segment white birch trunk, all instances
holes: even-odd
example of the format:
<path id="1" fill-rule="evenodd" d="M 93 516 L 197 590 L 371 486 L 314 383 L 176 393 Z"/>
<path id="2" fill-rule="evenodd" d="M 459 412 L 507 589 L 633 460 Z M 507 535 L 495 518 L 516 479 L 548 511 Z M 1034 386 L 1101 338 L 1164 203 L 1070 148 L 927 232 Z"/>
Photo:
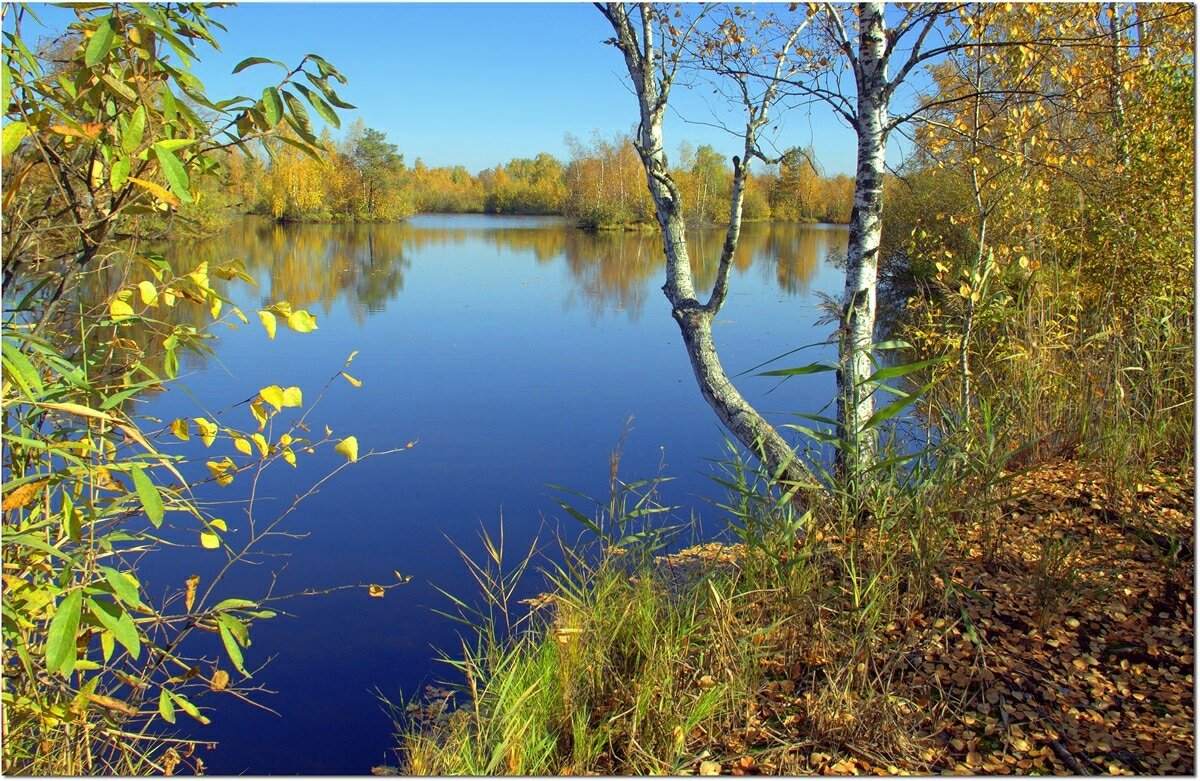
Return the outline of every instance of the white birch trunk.
<path id="1" fill-rule="evenodd" d="M 888 86 L 886 68 L 886 35 L 883 3 L 861 3 L 860 8 L 856 74 L 857 88 L 857 162 L 854 201 L 849 229 L 845 286 L 842 301 L 843 332 L 838 377 L 838 417 L 844 440 L 856 444 L 842 460 L 844 474 L 855 483 L 862 467 L 871 464 L 875 451 L 874 433 L 863 428 L 874 412 L 874 395 L 859 386 L 871 373 L 871 347 L 876 319 L 876 292 L 878 273 L 878 257 L 882 231 L 884 174 L 888 115 Z"/>

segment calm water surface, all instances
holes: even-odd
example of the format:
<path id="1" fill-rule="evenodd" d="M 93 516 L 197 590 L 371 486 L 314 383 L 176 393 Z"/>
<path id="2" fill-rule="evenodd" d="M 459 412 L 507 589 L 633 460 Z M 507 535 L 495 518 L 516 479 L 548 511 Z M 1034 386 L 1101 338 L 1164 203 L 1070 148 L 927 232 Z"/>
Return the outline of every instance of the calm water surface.
<path id="1" fill-rule="evenodd" d="M 379 697 L 398 700 L 451 673 L 435 660 L 436 649 L 457 647 L 456 626 L 432 611 L 450 606 L 437 589 L 468 597 L 474 593 L 452 544 L 477 553 L 479 528 L 495 533 L 502 517 L 511 551 L 524 550 L 543 524 L 553 529 L 563 515 L 546 483 L 561 484 L 599 498 L 607 489 L 609 453 L 632 415 L 621 471 L 628 481 L 663 473 L 676 479 L 663 486 L 663 501 L 703 515 L 714 530 L 720 514 L 705 498 L 723 499 L 709 460 L 723 455 L 723 433 L 695 386 L 679 333 L 662 292 L 661 249 L 657 234 L 592 236 L 552 219 L 422 216 L 403 224 L 379 226 L 281 226 L 249 218 L 218 239 L 173 250 L 180 262 L 241 258 L 260 286 L 232 285 L 226 292 L 247 311 L 282 299 L 317 314 L 320 329 L 305 336 L 281 328 L 271 343 L 257 324 L 222 332 L 213 357 L 185 363 L 187 393 L 172 393 L 151 401 L 143 412 L 163 418 L 205 415 L 233 406 L 267 384 L 299 385 L 310 401 L 354 349 L 360 351 L 350 371 L 364 386 L 335 381 L 310 420 L 358 438 L 362 452 L 420 443 L 399 455 L 369 459 L 342 473 L 286 520 L 285 530 L 307 538 L 273 540 L 254 566 L 239 568 L 221 595 L 283 593 L 357 583 L 394 582 L 393 569 L 414 576 L 411 583 L 375 600 L 359 589 L 289 601 L 286 616 L 255 624 L 246 663 L 252 668 L 270 660 L 252 681 L 276 694 L 257 697 L 279 716 L 218 694 L 201 703 L 215 707 L 212 726 L 189 729 L 221 744 L 206 760 L 211 773 L 363 774 L 376 764 L 395 764 L 389 723 Z M 715 337 L 730 375 L 828 335 L 829 326 L 815 327 L 817 292 L 839 293 L 844 279 L 828 258 L 845 251 L 846 230 L 828 226 L 747 226 Z M 751 376 L 738 380 L 745 396 L 784 423 L 789 412 L 818 412 L 833 395 L 832 377 L 823 373 L 786 382 Z M 275 499 L 260 508 L 261 523 L 342 459 L 329 451 L 268 472 L 258 493 Z M 165 555 L 144 572 L 150 592 L 177 591 L 188 574 L 213 575 L 220 554 L 190 548 Z M 699 282 L 711 286 L 723 235 L 698 231 L 691 239 Z M 239 481 L 204 498 L 229 502 L 246 497 L 249 486 Z M 223 511 L 236 537 L 245 520 L 234 503 Z M 230 424 L 253 425 L 244 406 L 226 412 Z M 830 356 L 810 349 L 783 366 Z"/>

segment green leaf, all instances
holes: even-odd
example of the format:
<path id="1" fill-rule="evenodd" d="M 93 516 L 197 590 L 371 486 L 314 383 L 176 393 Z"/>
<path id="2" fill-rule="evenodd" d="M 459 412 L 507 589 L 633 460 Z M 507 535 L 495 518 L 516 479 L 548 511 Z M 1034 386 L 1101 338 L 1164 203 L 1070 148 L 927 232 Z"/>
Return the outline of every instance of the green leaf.
<path id="1" fill-rule="evenodd" d="M 134 102 L 138 100 L 138 95 L 131 88 L 121 81 L 113 77 L 111 74 L 106 73 L 101 76 L 101 81 L 116 95 L 130 102 Z"/>
<path id="2" fill-rule="evenodd" d="M 9 103 L 12 91 L 12 85 L 11 72 L 6 63 L 0 63 L 0 111 L 6 111 Z"/>
<path id="3" fill-rule="evenodd" d="M 300 84 L 295 84 L 296 88 L 301 91 L 312 106 L 320 116 L 336 128 L 341 128 L 341 122 L 333 108 L 319 95 L 312 90 Z"/>
<path id="4" fill-rule="evenodd" d="M 262 99 L 265 116 L 269 124 L 272 128 L 278 125 L 282 118 L 283 114 L 283 105 L 278 90 L 273 87 L 268 87 L 263 90 Z"/>
<path id="5" fill-rule="evenodd" d="M 289 91 L 285 90 L 281 92 L 302 137 L 311 142 L 313 138 L 310 119 L 306 110 L 300 100 Z"/>
<path id="6" fill-rule="evenodd" d="M 236 74 L 249 67 L 260 64 L 273 64 L 279 66 L 286 72 L 288 69 L 284 63 L 264 57 L 248 57 L 237 64 L 231 73 Z"/>
<path id="7" fill-rule="evenodd" d="M 5 124 L 3 129 L 0 133 L 0 154 L 6 157 L 17 149 L 26 134 L 27 123 L 18 121 Z"/>
<path id="8" fill-rule="evenodd" d="M 257 603 L 250 600 L 239 598 L 232 598 L 221 601 L 212 608 L 212 612 L 220 612 L 228 610 L 251 608 L 257 607 Z"/>
<path id="9" fill-rule="evenodd" d="M 875 382 L 906 375 L 945 361 L 947 356 L 932 359 L 881 368 L 867 378 L 863 383 Z"/>
<path id="10" fill-rule="evenodd" d="M 114 162 L 110 171 L 110 182 L 111 188 L 115 191 L 120 189 L 128 179 L 131 171 L 131 163 L 129 159 L 125 157 L 121 157 Z"/>
<path id="11" fill-rule="evenodd" d="M 161 689 L 158 704 L 158 711 L 164 720 L 173 725 L 176 720 L 175 709 L 168 691 L 165 689 Z"/>
<path id="12" fill-rule="evenodd" d="M 863 424 L 862 429 L 869 430 L 881 423 L 897 415 L 932 387 L 934 383 L 930 383 L 914 393 L 902 396 L 897 400 L 878 410 Z"/>
<path id="13" fill-rule="evenodd" d="M 245 669 L 243 655 L 238 643 L 230 629 L 225 622 L 219 621 L 219 630 L 222 641 L 227 654 L 231 662 L 237 670 L 247 677 L 251 677 Z"/>
<path id="14" fill-rule="evenodd" d="M 202 724 L 209 724 L 211 720 L 201 714 L 198 708 L 183 694 L 173 692 L 169 692 L 170 698 L 187 714 Z"/>
<path id="15" fill-rule="evenodd" d="M 565 502 L 556 498 L 555 501 L 576 520 L 599 537 L 604 537 L 603 532 L 593 520 Z"/>
<path id="16" fill-rule="evenodd" d="M 161 95 L 163 120 L 168 123 L 174 121 L 178 112 L 178 106 L 175 98 L 169 87 L 164 87 Z"/>
<path id="17" fill-rule="evenodd" d="M 297 139 L 284 135 L 280 135 L 276 139 L 300 151 L 318 163 L 323 165 L 325 161 L 321 156 L 318 148 Z M 295 127 L 293 120 L 289 117 L 287 122 Z"/>
<path id="18" fill-rule="evenodd" d="M 762 372 L 757 376 L 794 376 L 805 375 L 824 372 L 836 371 L 838 367 L 834 364 L 823 362 L 818 362 L 798 367 Z"/>
<path id="19" fill-rule="evenodd" d="M 144 106 L 138 106 L 130 117 L 130 121 L 125 127 L 125 132 L 121 134 L 121 149 L 131 153 L 142 144 L 142 138 L 145 134 L 146 128 L 146 110 Z"/>
<path id="20" fill-rule="evenodd" d="M 115 29 L 111 14 L 100 19 L 96 30 L 89 41 L 85 51 L 85 65 L 90 68 L 100 62 L 110 52 L 115 36 Z"/>
<path id="21" fill-rule="evenodd" d="M 159 141 L 154 144 L 154 148 L 161 148 L 173 152 L 179 149 L 184 148 L 196 143 L 198 139 L 168 139 Z"/>
<path id="22" fill-rule="evenodd" d="M 131 574 L 119 572 L 111 567 L 104 566 L 100 568 L 116 597 L 126 605 L 137 606 L 142 604 L 139 592 L 139 587 L 136 580 Z"/>
<path id="23" fill-rule="evenodd" d="M 100 635 L 100 641 L 103 659 L 106 664 L 110 661 L 115 650 L 115 641 L 111 632 L 102 632 Z"/>
<path id="24" fill-rule="evenodd" d="M 308 80 L 321 91 L 332 105 L 345 109 L 353 109 L 357 107 L 342 100 L 323 77 L 318 77 L 306 72 L 305 75 Z"/>
<path id="25" fill-rule="evenodd" d="M 179 363 L 177 354 L 175 348 L 169 348 L 165 350 L 164 359 L 164 371 L 168 378 L 173 379 L 178 375 Z"/>
<path id="26" fill-rule="evenodd" d="M 160 528 L 162 524 L 164 515 L 164 505 L 158 489 L 142 468 L 134 465 L 130 470 L 134 486 L 148 518 L 156 528 Z"/>
<path id="27" fill-rule="evenodd" d="M 128 652 L 131 658 L 135 660 L 140 656 L 141 646 L 140 639 L 136 626 L 128 612 L 118 605 L 110 602 L 88 599 L 88 607 L 96 618 Z"/>
<path id="28" fill-rule="evenodd" d="M 80 621 L 83 595 L 80 589 L 71 592 L 60 602 L 47 632 L 46 657 L 47 668 L 52 672 L 61 672 L 65 677 L 73 671 L 77 660 L 76 637 Z"/>
<path id="29" fill-rule="evenodd" d="M 343 85 L 347 84 L 347 79 L 340 72 L 324 59 L 315 53 L 308 53 L 306 57 L 316 63 L 322 76 L 327 76 L 331 75 L 339 81 Z"/>
<path id="30" fill-rule="evenodd" d="M 153 149 L 165 176 L 174 194 L 183 202 L 192 203 L 192 198 L 189 188 L 190 183 L 188 175 L 183 165 L 173 152 L 156 145 Z"/>
<path id="31" fill-rule="evenodd" d="M 221 614 L 217 616 L 217 621 L 227 628 L 240 647 L 244 648 L 250 646 L 250 638 L 247 625 L 237 618 L 228 614 Z"/>
<path id="32" fill-rule="evenodd" d="M 2 347 L 3 364 L 7 378 L 15 379 L 29 398 L 38 398 L 43 394 L 44 388 L 38 371 L 24 353 L 14 344 L 4 339 Z"/>

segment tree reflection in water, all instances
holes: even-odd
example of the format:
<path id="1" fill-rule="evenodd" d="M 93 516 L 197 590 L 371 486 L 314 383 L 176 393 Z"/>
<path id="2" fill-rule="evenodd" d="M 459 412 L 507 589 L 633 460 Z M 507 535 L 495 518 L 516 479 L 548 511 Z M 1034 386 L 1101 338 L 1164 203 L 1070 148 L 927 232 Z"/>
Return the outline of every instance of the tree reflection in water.
<path id="1" fill-rule="evenodd" d="M 610 313 L 624 313 L 632 322 L 640 319 L 650 297 L 652 307 L 662 271 L 661 239 L 653 232 L 584 232 L 553 219 L 424 216 L 411 223 L 360 225 L 332 224 L 278 224 L 258 218 L 246 218 L 221 235 L 204 241 L 183 243 L 170 249 L 174 256 L 187 258 L 192 266 L 207 260 L 213 267 L 238 258 L 260 285 L 258 305 L 265 306 L 281 300 L 328 315 L 337 302 L 347 307 L 357 324 L 385 308 L 404 291 L 405 274 L 431 250 L 452 247 L 478 253 L 482 247 L 493 247 L 497 255 L 527 254 L 544 267 L 564 263 L 571 286 L 562 301 L 565 308 L 585 307 L 598 317 Z M 736 275 L 757 271 L 789 295 L 804 295 L 826 256 L 845 250 L 845 228 L 796 224 L 748 224 L 744 229 L 734 262 Z M 713 285 L 724 234 L 717 229 L 693 229 L 688 234 L 698 284 L 703 290 Z M 204 313 L 193 307 L 179 307 L 171 316 L 200 321 Z"/>

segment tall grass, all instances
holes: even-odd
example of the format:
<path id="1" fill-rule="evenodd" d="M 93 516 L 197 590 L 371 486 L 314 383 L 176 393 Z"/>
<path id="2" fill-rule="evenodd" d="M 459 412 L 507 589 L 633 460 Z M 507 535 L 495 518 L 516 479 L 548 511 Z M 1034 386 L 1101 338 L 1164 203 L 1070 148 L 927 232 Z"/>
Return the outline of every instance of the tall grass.
<path id="1" fill-rule="evenodd" d="M 613 482 L 613 496 L 585 518 L 596 539 L 590 545 L 562 545 L 558 563 L 543 562 L 547 594 L 506 633 L 490 617 L 512 613 L 500 604 L 511 597 L 496 577 L 477 577 L 486 609 L 476 609 L 469 639 L 445 658 L 460 678 L 451 715 L 437 723 L 397 723 L 404 772 L 443 775 L 598 773 L 639 775 L 695 772 L 702 761 L 726 762 L 751 755 L 782 772 L 804 772 L 797 746 L 838 752 L 852 748 L 891 758 L 912 757 L 912 738 L 922 717 L 888 689 L 904 660 L 883 633 L 904 607 L 941 598 L 938 547 L 948 541 L 929 539 L 931 475 L 897 467 L 874 485 L 905 477 L 871 498 L 872 520 L 865 525 L 841 511 L 851 504 L 830 500 L 801 510 L 793 501 L 794 487 L 780 486 L 734 454 L 716 479 L 729 495 L 720 505 L 729 524 L 729 546 L 703 546 L 693 554 L 662 555 L 662 517 L 646 483 Z M 780 686 L 794 715 L 783 723 L 759 711 L 759 695 Z M 921 575 L 912 576 L 910 539 L 921 540 Z M 756 748 L 729 736 L 760 736 Z M 472 569 L 503 564 L 495 558 Z M 572 518 L 584 514 L 564 502 Z M 527 569 L 527 558 L 510 569 Z"/>

